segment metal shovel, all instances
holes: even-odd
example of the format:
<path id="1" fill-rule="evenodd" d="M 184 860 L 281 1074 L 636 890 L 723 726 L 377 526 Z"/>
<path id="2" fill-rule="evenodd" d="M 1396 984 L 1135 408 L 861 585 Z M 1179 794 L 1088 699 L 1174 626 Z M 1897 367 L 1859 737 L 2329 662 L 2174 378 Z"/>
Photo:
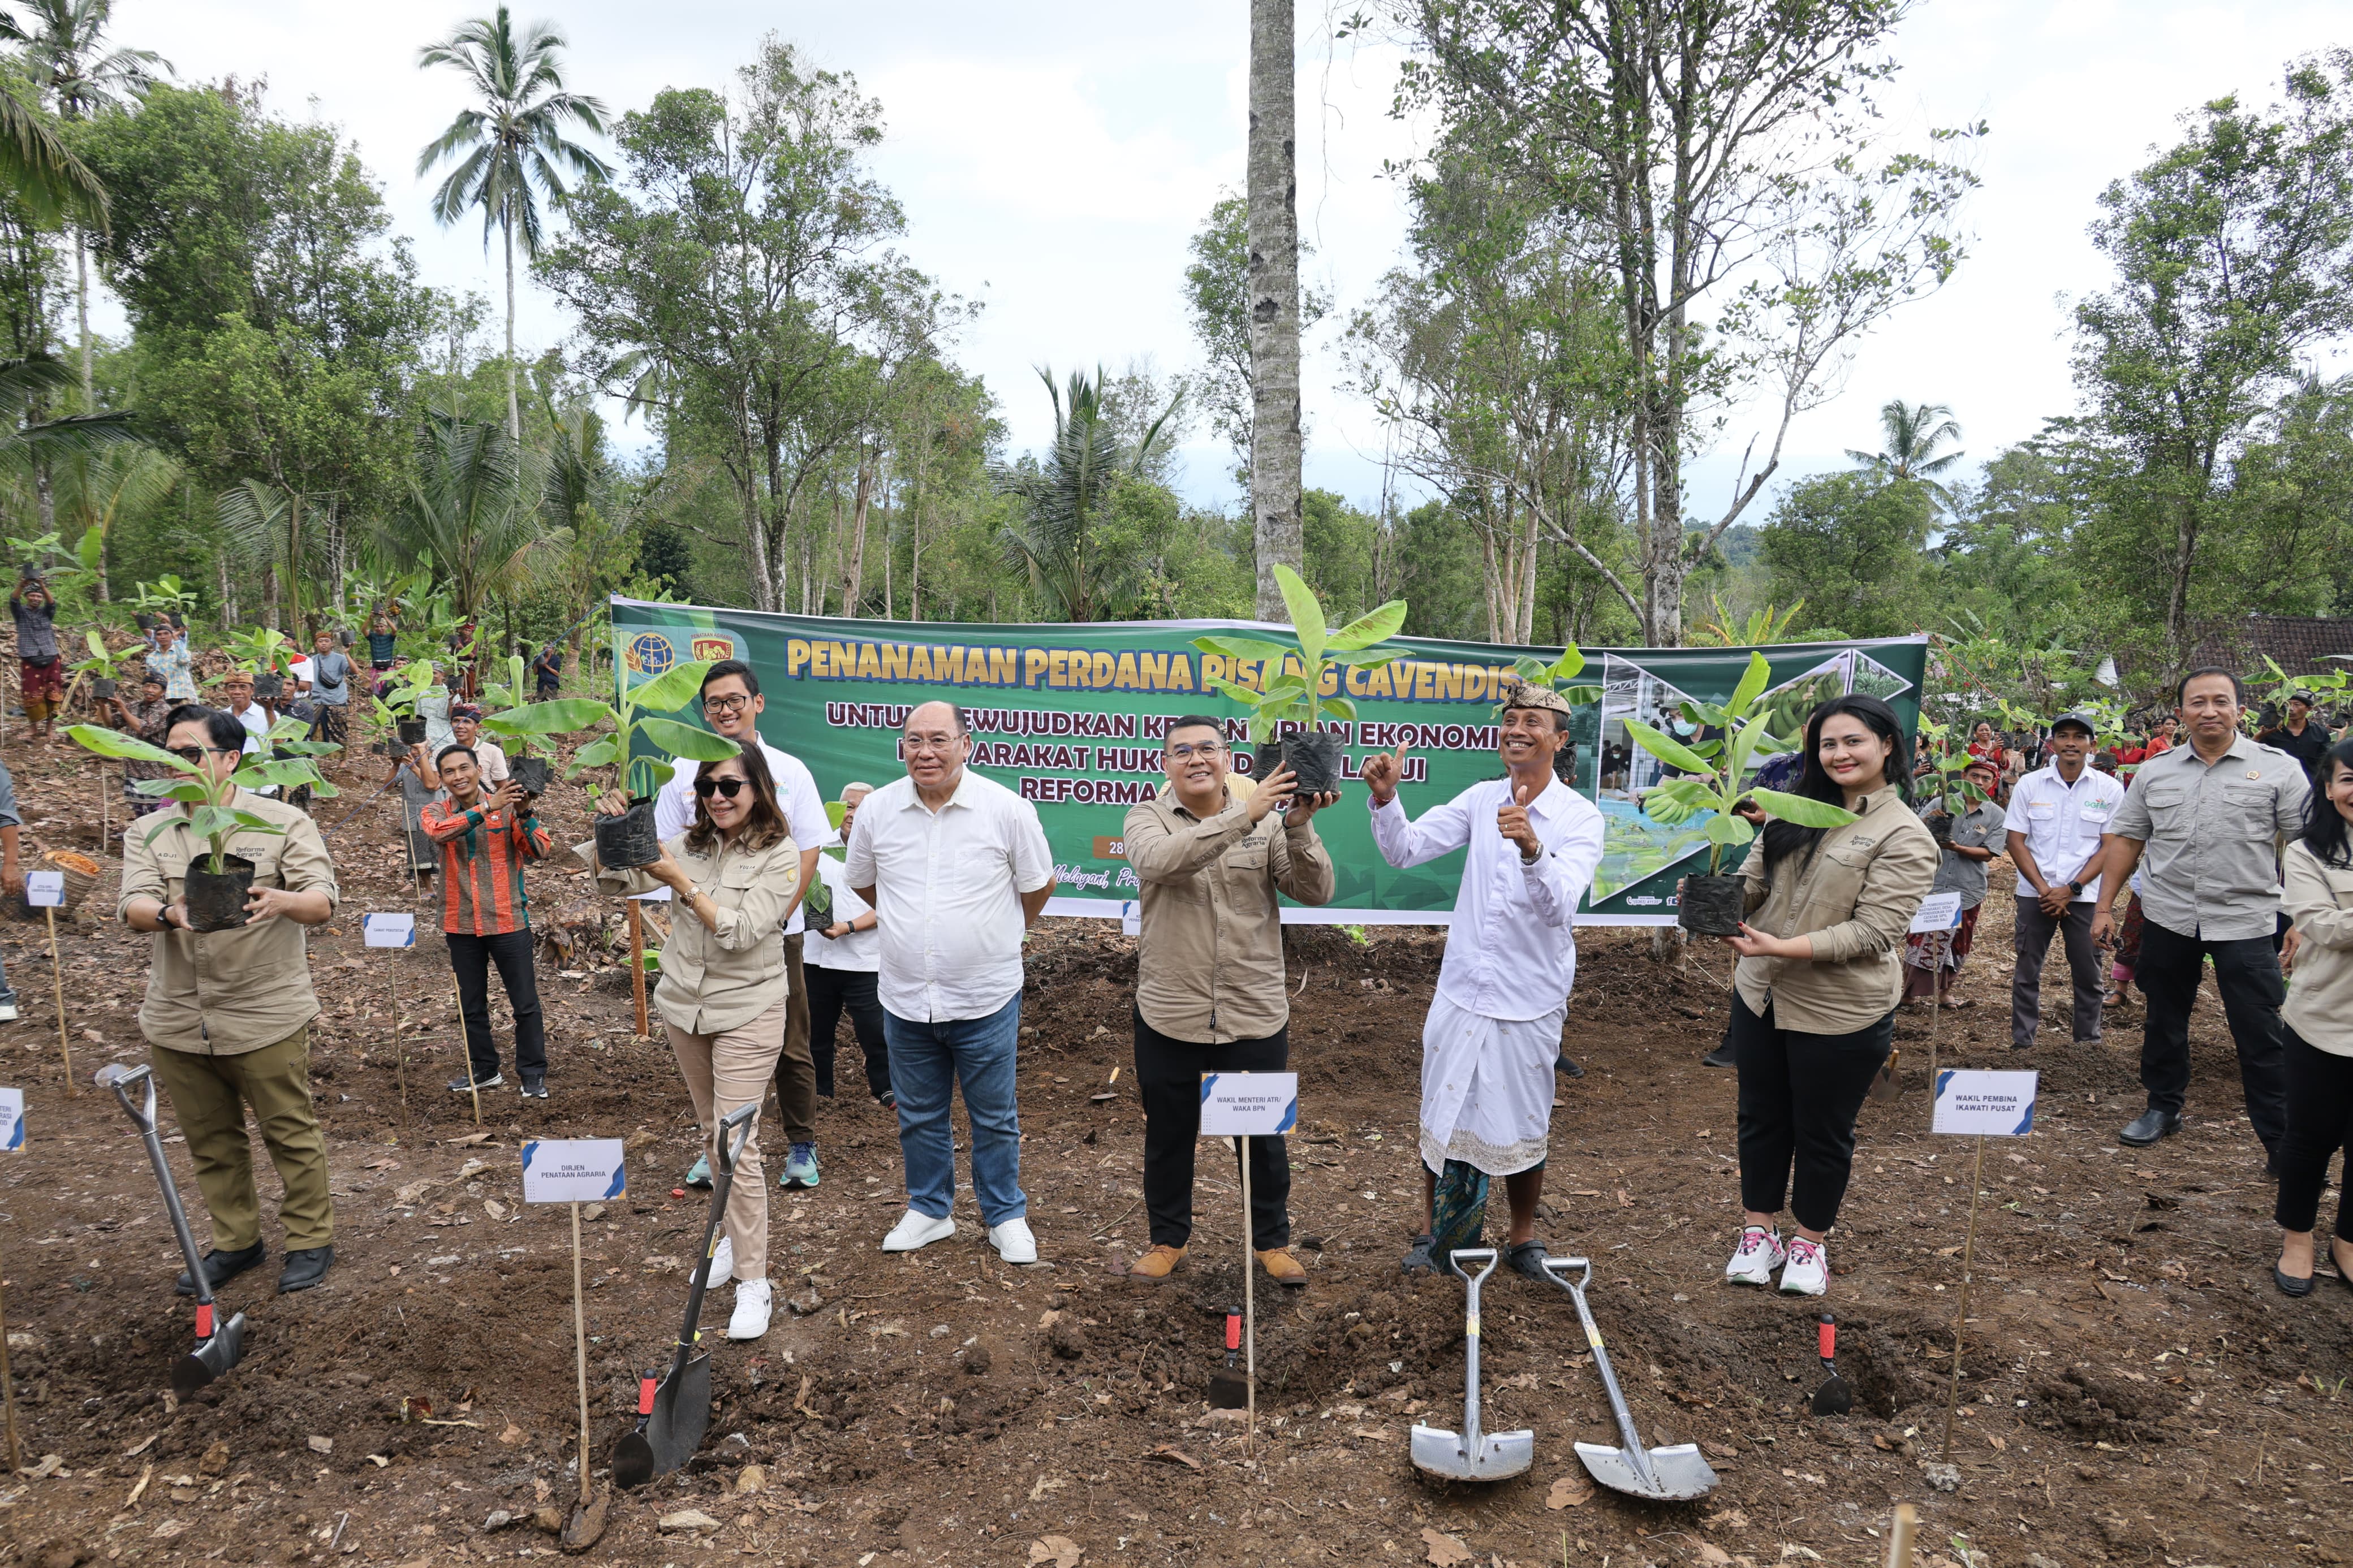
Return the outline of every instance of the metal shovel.
<path id="1" fill-rule="evenodd" d="M 239 1362 L 247 1321 L 241 1311 L 217 1324 L 214 1296 L 164 1153 L 156 1121 L 157 1094 L 150 1065 L 131 1068 L 111 1063 L 98 1070 L 94 1080 L 100 1089 L 111 1089 L 142 1137 L 196 1293 L 195 1348 L 174 1363 L 171 1378 L 175 1394 L 185 1395 L 222 1376 Z M 129 1087 L 144 1082 L 143 1109 L 133 1104 Z"/>
<path id="2" fill-rule="evenodd" d="M 712 1194 L 701 1260 L 692 1274 L 685 1316 L 670 1371 L 657 1385 L 650 1375 L 641 1381 L 638 1423 L 616 1447 L 612 1477 L 618 1487 L 634 1487 L 683 1467 L 698 1448 L 708 1426 L 711 1394 L 711 1370 L 708 1353 L 696 1353 L 700 1321 L 713 1252 L 732 1186 L 736 1161 L 748 1141 L 760 1105 L 754 1101 L 721 1121 L 715 1143 L 718 1159 L 712 1176 Z M 741 1130 L 731 1150 L 728 1137 Z"/>
<path id="3" fill-rule="evenodd" d="M 1545 1258 L 1543 1266 L 1547 1276 L 1571 1294 L 1621 1436 L 1621 1447 L 1582 1442 L 1574 1445 L 1578 1457 L 1597 1483 L 1630 1495 L 1663 1500 L 1688 1500 L 1706 1496 L 1719 1480 L 1694 1443 L 1644 1449 L 1583 1291 L 1592 1273 L 1589 1260 L 1583 1258 Z M 1569 1268 L 1582 1271 L 1574 1283 L 1564 1276 Z"/>
<path id="4" fill-rule="evenodd" d="M 1482 1435 L 1480 1423 L 1479 1349 L 1481 1331 L 1480 1294 L 1482 1283 L 1495 1268 L 1499 1254 L 1494 1248 L 1456 1249 L 1449 1257 L 1467 1283 L 1465 1428 L 1461 1434 L 1416 1424 L 1410 1434 L 1410 1458 L 1416 1468 L 1453 1480 L 1498 1481 L 1525 1471 L 1533 1462 L 1533 1431 L 1527 1430 Z M 1484 1266 L 1474 1275 L 1464 1265 L 1482 1261 Z"/>

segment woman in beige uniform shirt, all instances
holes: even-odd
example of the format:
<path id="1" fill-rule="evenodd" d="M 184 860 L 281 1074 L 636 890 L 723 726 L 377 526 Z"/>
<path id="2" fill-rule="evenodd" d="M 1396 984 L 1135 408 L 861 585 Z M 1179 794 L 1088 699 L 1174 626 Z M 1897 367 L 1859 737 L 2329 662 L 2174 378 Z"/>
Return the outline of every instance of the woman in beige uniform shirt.
<path id="1" fill-rule="evenodd" d="M 730 1113 L 762 1100 L 784 1045 L 787 984 L 781 929 L 797 893 L 800 853 L 788 834 L 769 770 L 757 744 L 746 743 L 736 757 L 702 763 L 694 784 L 694 818 L 685 831 L 664 843 L 661 858 L 648 867 L 620 872 L 596 867 L 593 840 L 578 847 L 607 891 L 634 895 L 668 886 L 678 900 L 654 997 L 714 1160 L 718 1124 Z M 770 1322 L 771 1285 L 766 1274 L 767 1214 L 755 1122 L 736 1167 L 722 1237 L 709 1263 L 712 1281 L 730 1276 L 738 1282 L 728 1338 L 759 1338 Z"/>
<path id="2" fill-rule="evenodd" d="M 2274 1282 L 2289 1297 L 2307 1296 L 2314 1289 L 2316 1213 L 2332 1156 L 2341 1147 L 2348 1152 L 2329 1249 L 2340 1282 L 2353 1289 L 2353 742 L 2340 742 L 2322 758 L 2320 787 L 2310 797 L 2306 831 L 2284 854 L 2284 909 L 2300 938 L 2282 1017 L 2287 1126 L 2277 1155 L 2281 1172 L 2274 1215 L 2284 1235 Z"/>
<path id="3" fill-rule="evenodd" d="M 1782 1264 L 1781 1291 L 1818 1297 L 1827 1289 L 1826 1241 L 1849 1183 L 1857 1114 L 1892 1043 L 1894 1014 L 1903 987 L 1900 957 L 1911 920 L 1933 882 L 1940 856 L 1936 841 L 1906 803 L 1897 759 L 1905 754 L 1899 721 L 1884 701 L 1859 692 L 1817 707 L 1806 725 L 1803 770 L 1794 794 L 1843 806 L 1855 819 L 1834 828 L 1807 828 L 1781 819 L 1769 823 L 1743 866 L 1748 914 L 1739 935 L 1724 939 L 1739 955 L 1729 1036 L 1739 1076 L 1737 1127 L 1745 1227 L 1725 1277 L 1734 1283 L 1766 1285 Z M 1785 1251 L 1775 1220 L 1786 1199 L 1797 1226 Z"/>

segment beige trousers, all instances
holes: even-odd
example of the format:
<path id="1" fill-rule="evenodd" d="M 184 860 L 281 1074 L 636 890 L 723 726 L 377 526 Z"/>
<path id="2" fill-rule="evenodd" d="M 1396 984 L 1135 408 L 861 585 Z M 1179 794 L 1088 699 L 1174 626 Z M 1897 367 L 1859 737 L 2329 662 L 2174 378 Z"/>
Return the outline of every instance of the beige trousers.
<path id="1" fill-rule="evenodd" d="M 706 1152 L 715 1177 L 719 1165 L 716 1131 L 720 1120 L 744 1106 L 762 1102 L 783 1048 L 787 1003 L 781 1001 L 743 1026 L 712 1035 L 697 1035 L 664 1025 L 705 1136 Z M 766 1278 L 767 1203 L 758 1142 L 757 1116 L 737 1161 L 722 1228 L 733 1247 L 733 1278 L 741 1281 Z"/>

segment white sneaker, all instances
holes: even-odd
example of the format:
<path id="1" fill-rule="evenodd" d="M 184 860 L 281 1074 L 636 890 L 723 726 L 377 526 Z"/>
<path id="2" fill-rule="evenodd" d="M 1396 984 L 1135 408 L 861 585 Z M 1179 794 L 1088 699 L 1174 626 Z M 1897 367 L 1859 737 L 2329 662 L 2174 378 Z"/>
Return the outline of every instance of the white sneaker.
<path id="1" fill-rule="evenodd" d="M 1037 1262 L 1038 1255 L 1035 1238 L 1025 1218 L 1017 1217 L 988 1228 L 989 1240 L 1008 1264 L 1029 1264 Z"/>
<path id="2" fill-rule="evenodd" d="M 1819 1297 L 1825 1295 L 1827 1281 L 1827 1251 L 1824 1246 L 1799 1237 L 1792 1238 L 1788 1245 L 1786 1266 L 1778 1288 L 1783 1293 Z"/>
<path id="3" fill-rule="evenodd" d="M 732 1279 L 733 1261 L 732 1239 L 723 1234 L 711 1258 L 705 1283 L 706 1290 Z"/>
<path id="4" fill-rule="evenodd" d="M 1751 1225 L 1743 1230 L 1738 1247 L 1725 1268 L 1726 1282 L 1759 1286 L 1769 1286 L 1773 1270 L 1783 1263 L 1786 1254 L 1777 1231 Z"/>
<path id="5" fill-rule="evenodd" d="M 727 1331 L 727 1338 L 734 1341 L 755 1340 L 765 1334 L 770 1324 L 772 1289 L 770 1280 L 764 1279 L 742 1281 L 736 1285 L 734 1305 Z"/>
<path id="6" fill-rule="evenodd" d="M 0 1002 L 0 1022 L 14 1021 L 19 1016 L 16 1002 L 12 999 L 5 1002 Z"/>
<path id="7" fill-rule="evenodd" d="M 955 1224 L 952 1215 L 934 1217 L 910 1208 L 881 1242 L 881 1249 L 887 1253 L 913 1251 L 954 1235 Z"/>

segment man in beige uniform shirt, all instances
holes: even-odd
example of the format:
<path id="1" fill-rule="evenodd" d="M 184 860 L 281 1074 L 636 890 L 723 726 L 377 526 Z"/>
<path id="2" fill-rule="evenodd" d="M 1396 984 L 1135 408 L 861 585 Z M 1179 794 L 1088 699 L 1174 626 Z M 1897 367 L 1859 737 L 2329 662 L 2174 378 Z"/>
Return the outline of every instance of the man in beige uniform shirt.
<path id="1" fill-rule="evenodd" d="M 329 1173 L 308 1080 L 308 1026 L 320 1011 L 308 968 L 305 929 L 331 920 L 340 898 L 331 860 L 316 824 L 297 808 L 240 789 L 234 805 L 280 831 L 239 830 L 227 840 L 227 851 L 254 864 L 246 926 L 200 933 L 189 931 L 183 883 L 189 863 L 208 848 L 190 829 L 187 804 L 171 805 L 125 835 L 119 915 L 132 930 L 154 934 L 150 978 L 139 1024 L 152 1048 L 151 1061 L 176 1114 L 211 1220 L 213 1247 L 202 1262 L 213 1289 L 263 1260 L 264 1251 L 245 1110 L 248 1105 L 286 1190 L 280 1212 L 287 1249 L 280 1293 L 319 1285 L 333 1260 Z M 172 713 L 164 745 L 219 779 L 240 763 L 246 731 L 229 714 L 189 703 Z M 184 1270 L 177 1289 L 193 1295 L 195 1283 Z"/>
<path id="2" fill-rule="evenodd" d="M 1219 721 L 1187 715 L 1174 721 L 1165 740 L 1164 761 L 1169 783 L 1154 800 L 1132 806 L 1124 824 L 1125 854 L 1143 885 L 1134 1039 L 1138 1091 L 1146 1117 L 1144 1184 L 1152 1247 L 1130 1269 L 1131 1279 L 1155 1283 L 1175 1269 L 1189 1241 L 1195 1148 L 1203 1072 L 1285 1070 L 1288 1010 L 1277 894 L 1321 906 L 1335 895 L 1334 864 L 1312 826 L 1312 816 L 1338 795 L 1292 795 L 1290 771 L 1279 770 L 1252 788 L 1234 785 Z M 1287 1287 L 1304 1287 L 1306 1272 L 1288 1250 L 1290 1173 L 1282 1138 L 1250 1139 L 1252 1248 L 1271 1279 Z"/>

